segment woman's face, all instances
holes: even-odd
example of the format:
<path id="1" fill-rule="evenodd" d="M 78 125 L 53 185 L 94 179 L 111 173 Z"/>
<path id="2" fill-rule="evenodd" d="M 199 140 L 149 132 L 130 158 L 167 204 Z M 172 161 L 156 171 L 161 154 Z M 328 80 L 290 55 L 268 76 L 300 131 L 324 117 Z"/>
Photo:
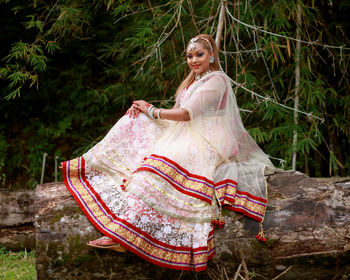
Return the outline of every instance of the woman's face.
<path id="1" fill-rule="evenodd" d="M 194 71 L 196 75 L 197 74 L 200 74 L 205 72 L 209 70 L 210 63 L 209 60 L 210 58 L 213 54 L 213 52 L 210 52 L 199 43 L 194 43 L 196 44 L 190 44 L 190 45 L 187 49 L 187 63 L 190 69 Z"/>

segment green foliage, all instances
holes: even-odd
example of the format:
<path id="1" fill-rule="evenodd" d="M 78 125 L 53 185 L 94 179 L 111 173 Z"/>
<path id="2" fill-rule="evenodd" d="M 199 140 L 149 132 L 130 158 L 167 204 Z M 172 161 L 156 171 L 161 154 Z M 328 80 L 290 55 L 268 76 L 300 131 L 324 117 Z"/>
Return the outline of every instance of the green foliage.
<path id="1" fill-rule="evenodd" d="M 0 112 L 2 120 L 0 138 L 0 183 L 12 187 L 21 186 L 33 187 L 39 181 L 43 153 L 48 153 L 45 181 L 52 181 L 54 155 L 63 160 L 80 155 L 100 140 L 131 103 L 132 99 L 145 99 L 164 107 L 172 107 L 176 88 L 187 73 L 184 50 L 188 40 L 198 33 L 215 34 L 218 18 L 217 9 L 220 1 L 112 1 L 75 1 L 67 0 L 50 2 L 34 1 L 29 2 L 0 0 L 0 23 L 5 29 L 0 35 L 0 39 L 3 43 L 0 47 L 0 97 Z M 269 155 L 285 159 L 287 168 L 291 168 L 292 142 L 294 129 L 298 130 L 298 169 L 314 176 L 349 175 L 350 160 L 349 139 L 350 120 L 349 51 L 302 44 L 301 63 L 300 109 L 326 119 L 324 124 L 299 114 L 299 125 L 295 126 L 292 111 L 282 108 L 271 100 L 293 108 L 295 89 L 295 41 L 248 28 L 226 16 L 224 36 L 221 46 L 222 51 L 237 52 L 248 49 L 252 52 L 220 54 L 222 65 L 229 75 L 249 89 L 268 97 L 270 101 L 264 101 L 240 88 L 236 88 L 238 105 L 251 112 L 242 112 L 242 118 L 251 135 Z M 300 2 L 302 6 L 302 39 L 332 45 L 349 45 L 349 25 L 347 18 L 350 7 L 349 1 L 332 1 L 332 5 L 310 0 Z M 296 1 L 278 0 L 272 2 L 228 2 L 228 9 L 233 16 L 248 24 L 288 37 L 296 37 Z"/>
<path id="2" fill-rule="evenodd" d="M 36 279 L 35 260 L 35 251 L 27 252 L 28 251 L 12 252 L 7 250 L 3 247 L 0 247 L 0 279 L 13 280 L 17 279 L 26 280 L 32 280 Z"/>

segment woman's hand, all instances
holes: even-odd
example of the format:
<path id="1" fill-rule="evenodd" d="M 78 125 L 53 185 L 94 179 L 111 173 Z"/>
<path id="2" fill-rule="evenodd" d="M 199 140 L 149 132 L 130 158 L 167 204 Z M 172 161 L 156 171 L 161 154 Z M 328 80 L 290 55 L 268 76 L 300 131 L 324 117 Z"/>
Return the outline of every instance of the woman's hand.
<path id="1" fill-rule="evenodd" d="M 160 117 L 163 119 L 178 121 L 190 121 L 191 119 L 189 111 L 185 109 L 179 108 L 175 108 L 171 109 L 162 109 Z M 133 105 L 132 107 L 143 113 L 147 116 L 148 116 L 148 108 L 152 105 L 147 102 L 143 100 L 136 100 L 138 101 L 133 101 Z M 156 117 L 159 109 L 155 109 L 153 113 L 154 117 Z"/>
<path id="2" fill-rule="evenodd" d="M 129 117 L 134 119 L 135 118 L 137 117 L 140 112 L 136 107 L 136 105 L 134 104 L 127 110 L 126 115 L 129 115 Z"/>
<path id="3" fill-rule="evenodd" d="M 136 106 L 133 108 L 135 108 L 146 115 L 148 115 L 148 109 L 150 106 L 151 105 L 147 102 L 143 100 L 136 100 L 138 101 L 133 101 L 133 105 L 131 106 Z"/>

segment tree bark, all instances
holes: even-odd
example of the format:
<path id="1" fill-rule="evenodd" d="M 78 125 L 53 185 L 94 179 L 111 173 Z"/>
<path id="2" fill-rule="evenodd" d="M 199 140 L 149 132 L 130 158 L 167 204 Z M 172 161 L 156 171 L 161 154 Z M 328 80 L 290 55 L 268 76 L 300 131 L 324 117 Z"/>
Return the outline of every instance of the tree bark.
<path id="1" fill-rule="evenodd" d="M 209 262 L 209 269 L 196 275 L 198 279 L 212 279 L 213 275 L 218 279 L 224 272 L 232 279 L 243 257 L 249 270 L 261 274 L 270 279 L 293 265 L 285 275 L 286 279 L 332 279 L 337 275 L 341 276 L 350 273 L 350 189 L 347 185 L 339 186 L 310 178 L 299 172 L 290 171 L 271 174 L 268 179 L 269 205 L 264 224 L 265 233 L 268 239 L 267 243 L 259 243 L 254 236 L 260 230 L 257 222 L 230 211 L 225 211 L 226 227 L 215 231 L 215 242 L 216 254 L 213 260 Z M 196 279 L 192 272 L 183 272 L 161 268 L 141 259 L 130 252 L 123 254 L 107 250 L 97 250 L 85 245 L 88 240 L 102 236 L 89 222 L 62 183 L 50 183 L 36 186 L 35 199 L 36 252 L 37 256 L 36 266 L 38 279 L 164 279 Z"/>
<path id="2" fill-rule="evenodd" d="M 226 5 L 226 1 L 221 1 L 220 4 L 220 11 L 218 23 L 216 35 L 215 42 L 218 50 L 220 50 L 220 46 L 222 38 L 222 33 L 224 22 L 225 13 Z"/>
<path id="3" fill-rule="evenodd" d="M 34 228 L 33 224 L 34 220 L 34 191 L 32 190 L 11 191 L 7 190 L 0 190 L 0 245 L 9 250 L 16 251 L 25 249 L 29 250 L 34 249 L 35 243 Z"/>
<path id="4" fill-rule="evenodd" d="M 297 152 L 297 147 L 298 131 L 297 133 L 298 119 L 299 101 L 300 79 L 300 61 L 301 51 L 300 53 L 301 43 L 300 41 L 301 37 L 301 30 L 300 30 L 302 22 L 301 17 L 301 7 L 299 1 L 297 4 L 297 27 L 296 38 L 297 40 L 296 45 L 296 49 L 295 64 L 296 62 L 295 71 L 295 87 L 294 108 L 294 123 L 295 127 L 293 133 L 293 147 L 292 168 L 294 170 L 296 170 Z"/>

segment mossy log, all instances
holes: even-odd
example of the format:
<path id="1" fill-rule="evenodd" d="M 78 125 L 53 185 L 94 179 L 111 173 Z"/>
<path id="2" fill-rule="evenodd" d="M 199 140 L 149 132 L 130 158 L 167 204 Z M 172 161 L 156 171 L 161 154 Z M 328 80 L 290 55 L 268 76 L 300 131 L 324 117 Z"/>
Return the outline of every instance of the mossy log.
<path id="1" fill-rule="evenodd" d="M 286 269 L 290 268 L 283 279 L 339 279 L 350 272 L 350 188 L 340 186 L 312 179 L 298 172 L 279 172 L 268 176 L 268 196 L 269 204 L 264 226 L 268 241 L 260 244 L 254 236 L 259 230 L 258 223 L 250 219 L 229 211 L 225 212 L 226 226 L 222 229 L 216 230 L 215 234 L 216 254 L 206 271 L 198 273 L 176 271 L 155 266 L 129 252 L 124 254 L 106 250 L 97 250 L 85 245 L 87 241 L 101 236 L 99 232 L 91 225 L 62 183 L 53 183 L 38 185 L 35 194 L 36 257 L 37 279 L 143 279 L 219 279 L 227 279 L 225 273 L 231 280 L 243 258 L 249 270 L 271 279 Z M 253 279 L 265 279 L 258 276 Z"/>
<path id="2" fill-rule="evenodd" d="M 34 190 L 18 190 L 14 191 L 6 190 L 0 190 L 0 245 L 5 247 L 10 250 L 15 251 L 26 249 L 34 249 L 35 244 L 34 227 L 33 225 L 34 221 Z"/>

